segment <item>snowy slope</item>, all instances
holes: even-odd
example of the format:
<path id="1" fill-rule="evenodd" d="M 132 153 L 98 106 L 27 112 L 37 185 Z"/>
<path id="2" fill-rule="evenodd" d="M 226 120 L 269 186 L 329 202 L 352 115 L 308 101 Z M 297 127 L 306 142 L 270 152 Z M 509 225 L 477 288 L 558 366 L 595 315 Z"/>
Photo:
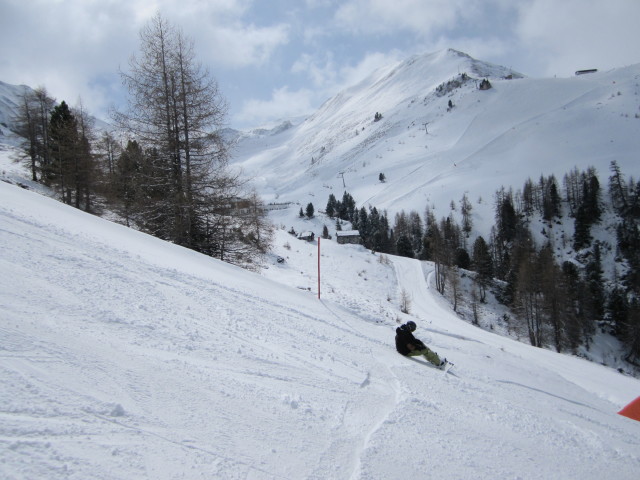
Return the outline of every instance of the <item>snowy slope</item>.
<path id="1" fill-rule="evenodd" d="M 417 56 L 373 73 L 370 77 L 330 99 L 313 116 L 285 131 L 253 133 L 240 136 L 235 151 L 235 163 L 254 176 L 261 192 L 267 200 L 313 202 L 316 209 L 325 207 L 330 192 L 340 199 L 344 190 L 352 194 L 359 207 L 369 205 L 388 211 L 391 219 L 399 210 L 423 212 L 426 207 L 435 206 L 438 218 L 448 215 L 451 201 L 459 202 L 465 192 L 473 205 L 477 232 L 486 236 L 493 219 L 493 195 L 502 186 L 520 189 L 528 177 L 536 180 L 542 175 L 555 174 L 559 182 L 573 168 L 595 167 L 604 182 L 608 177 L 610 161 L 616 160 L 624 173 L 636 177 L 640 174 L 636 155 L 640 148 L 640 82 L 640 65 L 571 78 L 528 79 L 505 68 L 483 63 L 454 50 L 445 50 L 433 54 Z M 470 79 L 440 96 L 436 91 L 438 86 L 459 78 L 465 72 Z M 489 78 L 494 88 L 486 91 L 478 91 L 477 84 L 483 78 Z M 377 181 L 381 171 L 386 177 L 386 184 Z M 376 111 L 384 116 L 379 122 L 373 121 Z"/>
<path id="2" fill-rule="evenodd" d="M 456 318 L 427 285 L 433 266 L 408 259 L 374 256 L 357 246 L 343 247 L 331 241 L 322 241 L 322 300 L 314 289 L 317 246 L 296 240 L 280 229 L 275 243 L 288 245 L 286 263 L 270 265 L 265 278 L 81 212 L 46 197 L 0 181 L 0 479 L 18 479 L 394 479 L 409 478 L 474 479 L 516 478 L 635 479 L 640 468 L 640 423 L 615 414 L 640 393 L 640 381 L 584 360 L 533 348 L 470 326 Z M 417 335 L 456 364 L 453 376 L 394 353 L 393 338 L 396 318 L 418 322 Z M 409 317 L 398 312 L 399 290 L 408 291 L 413 302 Z"/>

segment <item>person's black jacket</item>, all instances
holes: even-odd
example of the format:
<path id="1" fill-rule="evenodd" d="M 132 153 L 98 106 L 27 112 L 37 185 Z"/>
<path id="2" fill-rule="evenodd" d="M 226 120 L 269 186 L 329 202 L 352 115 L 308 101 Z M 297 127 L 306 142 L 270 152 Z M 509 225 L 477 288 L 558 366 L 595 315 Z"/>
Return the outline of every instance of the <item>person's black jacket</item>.
<path id="1" fill-rule="evenodd" d="M 413 345 L 417 349 L 424 348 L 424 344 L 420 340 L 415 338 L 412 333 L 409 327 L 405 323 L 396 329 L 396 335 L 395 340 L 396 344 L 396 348 L 399 353 L 406 356 L 412 351 L 408 346 L 409 344 Z"/>

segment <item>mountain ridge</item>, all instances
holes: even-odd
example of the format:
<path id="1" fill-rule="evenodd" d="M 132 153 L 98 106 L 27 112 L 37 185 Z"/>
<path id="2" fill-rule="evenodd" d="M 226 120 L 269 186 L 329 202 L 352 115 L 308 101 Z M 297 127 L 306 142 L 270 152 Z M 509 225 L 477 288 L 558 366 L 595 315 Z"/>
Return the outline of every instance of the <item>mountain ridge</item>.
<path id="1" fill-rule="evenodd" d="M 260 478 L 386 479 L 411 477 L 422 471 L 435 478 L 566 478 L 599 479 L 613 471 L 618 479 L 636 479 L 639 460 L 637 423 L 615 413 L 637 395 L 639 380 L 604 366 L 500 336 L 459 319 L 429 281 L 435 275 L 434 263 L 372 253 L 360 246 L 321 241 L 323 246 L 296 240 L 284 227 L 319 228 L 327 218 L 321 213 L 311 220 L 297 216 L 298 206 L 312 200 L 321 207 L 329 192 L 355 191 L 358 203 L 421 208 L 425 201 L 436 202 L 438 192 L 412 197 L 415 185 L 435 189 L 462 182 L 468 190 L 477 185 L 490 192 L 496 177 L 518 185 L 522 161 L 498 177 L 494 172 L 508 156 L 499 153 L 517 139 L 525 152 L 537 122 L 551 123 L 532 140 L 557 130 L 569 137 L 571 147 L 591 129 L 575 133 L 561 128 L 569 119 L 555 115 L 520 85 L 553 93 L 574 117 L 583 120 L 585 99 L 601 109 L 586 117 L 616 134 L 613 153 L 625 153 L 637 142 L 633 136 L 621 148 L 618 127 L 639 120 L 617 116 L 629 96 L 586 88 L 581 98 L 566 81 L 550 79 L 551 89 L 532 79 L 496 80 L 494 89 L 481 92 L 468 83 L 444 96 L 428 95 L 384 111 L 376 123 L 376 104 L 359 107 L 365 130 L 333 139 L 332 148 L 314 162 L 296 155 L 321 150 L 322 138 L 305 143 L 304 128 L 317 135 L 322 126 L 294 122 L 247 134 L 238 144 L 235 164 L 255 173 L 259 192 L 297 202 L 292 208 L 271 212 L 280 226 L 262 276 L 100 218 L 13 185 L 22 171 L 0 150 L 0 242 L 3 246 L 0 298 L 3 367 L 0 372 L 0 476 L 11 478 Z M 418 322 L 417 336 L 456 364 L 453 376 L 396 354 L 393 341 L 395 327 L 410 319 Z M 416 301 L 408 314 L 399 309 L 405 291 Z M 530 113 L 510 112 L 503 104 L 516 101 Z M 489 199 L 473 206 L 479 222 L 482 206 L 491 208 Z M 601 122 L 600 112 L 615 120 L 609 126 Z M 382 167 L 389 181 L 376 181 Z M 431 120 L 427 134 L 420 120 Z M 322 299 L 318 279 L 322 261 Z"/>
<path id="2" fill-rule="evenodd" d="M 283 134 L 240 138 L 235 146 L 233 163 L 254 174 L 268 202 L 276 197 L 304 203 L 310 197 L 328 197 L 330 189 L 337 197 L 345 189 L 351 193 L 360 207 L 368 204 L 388 211 L 391 216 L 420 202 L 421 211 L 429 202 L 444 214 L 451 200 L 458 201 L 465 191 L 488 200 L 504 181 L 520 176 L 516 183 L 503 186 L 519 188 L 529 176 L 556 174 L 559 178 L 574 167 L 594 166 L 601 174 L 608 171 L 610 160 L 616 160 L 624 171 L 635 174 L 635 152 L 640 149 L 637 132 L 638 87 L 640 64 L 579 77 L 534 79 L 515 74 L 509 69 L 475 61 L 465 54 L 450 49 L 436 54 L 418 56 L 384 69 L 329 99 L 312 115 Z M 419 168 L 433 172 L 408 188 L 387 172 L 386 195 L 376 183 L 379 173 L 391 169 L 401 170 L 400 178 L 406 178 Z M 492 90 L 479 91 L 476 84 L 481 78 L 472 78 L 460 65 L 470 68 L 477 64 L 487 65 Z M 478 168 L 495 171 L 494 183 L 473 193 Z M 464 73 L 471 78 L 439 97 L 434 90 Z M 400 201 L 387 193 L 392 188 L 412 203 Z M 431 80 L 424 80 L 422 73 L 426 64 L 432 67 Z M 456 177 L 460 170 L 472 173 L 458 177 L 457 185 L 443 179 Z M 412 71 L 408 80 L 401 79 L 397 72 Z M 387 82 L 383 94 L 377 94 L 381 82 Z M 444 57 L 446 66 L 432 61 Z M 383 116 L 378 122 L 373 119 L 377 111 Z M 339 172 L 344 172 L 345 186 Z M 437 190 L 451 191 L 445 195 Z"/>

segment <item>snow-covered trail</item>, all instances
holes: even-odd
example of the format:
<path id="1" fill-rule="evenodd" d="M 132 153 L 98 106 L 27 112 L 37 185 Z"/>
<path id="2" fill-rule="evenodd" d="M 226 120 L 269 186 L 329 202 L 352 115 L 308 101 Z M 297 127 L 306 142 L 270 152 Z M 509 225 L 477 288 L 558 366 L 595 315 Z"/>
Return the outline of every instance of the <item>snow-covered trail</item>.
<path id="1" fill-rule="evenodd" d="M 394 257 L 393 261 L 398 277 L 399 288 L 404 288 L 412 298 L 412 314 L 418 323 L 417 337 L 424 339 L 437 352 L 455 362 L 455 376 L 445 374 L 417 360 L 392 366 L 401 385 L 402 393 L 398 408 L 370 441 L 370 452 L 362 478 L 376 478 L 384 458 L 398 459 L 393 478 L 407 478 L 420 471 L 430 478 L 597 478 L 611 474 L 611 461 L 615 466 L 615 478 L 626 479 L 636 478 L 640 462 L 639 426 L 616 415 L 619 397 L 634 398 L 638 390 L 638 382 L 583 360 L 540 350 L 481 330 L 458 319 L 443 307 L 436 289 L 429 289 L 426 279 L 432 272 L 431 266 L 411 259 Z"/>
<path id="2" fill-rule="evenodd" d="M 0 479 L 72 478 L 125 479 L 221 478 L 238 479 L 357 478 L 362 454 L 371 436 L 397 405 L 397 381 L 378 354 L 389 345 L 371 338 L 362 327 L 369 325 L 349 310 L 212 259 L 69 208 L 57 202 L 0 182 L 0 397 Z"/>
<path id="3" fill-rule="evenodd" d="M 11 480 L 96 478 L 101 479 L 288 479 L 383 480 L 407 478 L 479 479 L 490 478 L 565 478 L 598 479 L 615 469 L 616 479 L 635 479 L 640 468 L 639 424 L 614 413 L 637 394 L 640 382 L 588 362 L 535 349 L 475 328 L 452 315 L 426 281 L 431 266 L 414 260 L 391 257 L 398 281 L 386 278 L 386 264 L 359 247 L 325 245 L 327 298 L 319 301 L 315 294 L 256 275 L 78 211 L 47 198 L 0 182 L 0 478 Z M 418 334 L 439 353 L 456 362 L 456 377 L 396 354 L 393 344 L 394 324 L 384 315 L 386 289 L 390 283 L 407 289 L 413 299 L 412 316 L 419 324 Z M 299 256 L 269 270 L 270 274 L 288 280 L 315 261 L 313 246 L 301 243 L 289 250 Z"/>
<path id="4" fill-rule="evenodd" d="M 452 313 L 447 301 L 433 287 L 435 270 L 432 263 L 394 256 L 393 261 L 400 288 L 404 288 L 411 300 L 413 317 L 427 321 L 419 323 L 419 331 L 426 330 L 431 336 L 426 338 L 453 350 L 469 351 L 464 346 L 473 343 L 473 350 L 487 356 L 495 356 L 499 353 L 522 359 L 524 364 L 533 363 L 557 374 L 600 397 L 622 406 L 639 394 L 637 380 L 626 376 L 613 374 L 611 369 L 567 355 L 560 355 L 545 349 L 534 348 L 528 345 L 476 327 L 459 319 Z M 455 352 L 449 358 L 455 363 Z M 450 353 L 446 349 L 441 352 L 446 356 Z"/>
<path id="5" fill-rule="evenodd" d="M 372 367 L 357 360 L 372 358 L 344 341 L 346 326 L 302 293 L 274 284 L 260 277 L 82 213 L 42 197 L 0 183 L 2 202 L 0 240 L 2 255 L 0 346 L 0 442 L 4 445 L 0 477 L 13 478 L 136 478 L 285 478 L 308 477 L 315 471 L 320 479 L 336 465 L 348 470 L 352 461 L 351 446 L 357 444 L 361 431 L 378 420 L 357 413 L 383 401 L 388 393 L 360 388 Z M 343 419 L 354 415 L 360 423 L 350 427 Z M 326 450 L 332 453 L 324 457 L 317 454 Z"/>

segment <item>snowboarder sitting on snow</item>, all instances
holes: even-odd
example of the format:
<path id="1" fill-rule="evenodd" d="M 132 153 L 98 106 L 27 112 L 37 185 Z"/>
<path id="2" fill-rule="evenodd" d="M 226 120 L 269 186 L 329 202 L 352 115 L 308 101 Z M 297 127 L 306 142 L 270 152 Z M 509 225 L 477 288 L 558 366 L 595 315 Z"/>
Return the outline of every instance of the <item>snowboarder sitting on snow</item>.
<path id="1" fill-rule="evenodd" d="M 432 364 L 440 368 L 444 368 L 448 361 L 445 359 L 441 361 L 437 354 L 431 350 L 420 340 L 414 337 L 412 332 L 416 330 L 416 323 L 412 321 L 407 322 L 396 329 L 396 335 L 395 339 L 397 352 L 405 356 L 423 356 Z"/>

